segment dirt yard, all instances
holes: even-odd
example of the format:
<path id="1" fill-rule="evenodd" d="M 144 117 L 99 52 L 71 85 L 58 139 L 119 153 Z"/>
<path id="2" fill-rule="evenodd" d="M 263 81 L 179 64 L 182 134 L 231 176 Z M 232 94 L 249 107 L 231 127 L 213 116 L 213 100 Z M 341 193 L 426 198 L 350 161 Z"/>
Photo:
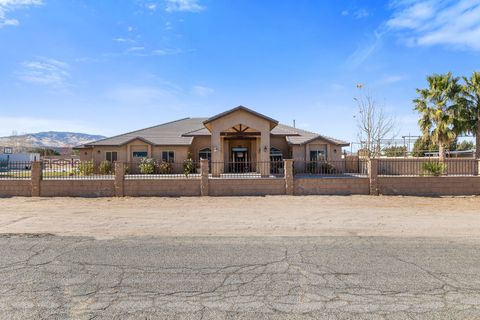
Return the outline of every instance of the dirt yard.
<path id="1" fill-rule="evenodd" d="M 12 198 L 0 199 L 0 233 L 50 233 L 58 235 L 91 236 L 99 239 L 120 238 L 135 236 L 342 236 L 425 236 L 480 237 L 480 197 L 424 198 L 419 197 L 321 196 L 298 197 L 270 196 L 271 197 L 171 198 Z"/>

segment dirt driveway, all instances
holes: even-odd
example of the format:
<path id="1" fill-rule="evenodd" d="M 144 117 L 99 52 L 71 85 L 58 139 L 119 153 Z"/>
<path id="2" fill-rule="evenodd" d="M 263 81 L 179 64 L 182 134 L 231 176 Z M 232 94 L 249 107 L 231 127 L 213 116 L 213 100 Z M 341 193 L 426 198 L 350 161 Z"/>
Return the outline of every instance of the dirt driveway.
<path id="1" fill-rule="evenodd" d="M 92 236 L 99 239 L 120 238 L 138 236 L 344 236 L 373 236 L 470 237 L 480 237 L 480 197 L 423 198 L 419 197 L 321 196 L 295 197 L 281 196 L 264 197 L 128 198 L 12 198 L 0 199 L 0 233 L 48 233 L 67 236 Z"/>

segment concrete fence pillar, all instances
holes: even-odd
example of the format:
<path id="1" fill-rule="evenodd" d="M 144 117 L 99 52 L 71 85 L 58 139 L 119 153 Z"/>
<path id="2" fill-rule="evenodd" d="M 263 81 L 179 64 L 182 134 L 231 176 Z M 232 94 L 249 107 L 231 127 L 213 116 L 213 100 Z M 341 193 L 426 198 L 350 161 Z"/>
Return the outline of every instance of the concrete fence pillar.
<path id="1" fill-rule="evenodd" d="M 209 163 L 208 159 L 201 159 L 200 161 L 200 165 L 201 181 L 200 188 L 201 196 L 208 196 L 209 194 Z"/>
<path id="2" fill-rule="evenodd" d="M 125 170 L 125 164 L 122 162 L 116 162 L 114 163 L 115 169 L 115 181 L 114 179 L 115 195 L 117 197 L 123 197 L 125 194 L 124 190 Z"/>
<path id="3" fill-rule="evenodd" d="M 368 173 L 370 189 L 370 195 L 379 195 L 379 191 L 378 170 L 378 159 L 369 159 L 368 164 Z"/>
<path id="4" fill-rule="evenodd" d="M 480 159 L 477 159 L 476 162 L 476 170 L 477 168 L 476 173 L 479 177 L 480 175 Z"/>
<path id="5" fill-rule="evenodd" d="M 41 190 L 42 170 L 42 163 L 39 161 L 33 161 L 31 165 L 31 196 L 34 197 L 39 197 L 41 194 Z"/>
<path id="6" fill-rule="evenodd" d="M 293 164 L 293 160 L 291 159 L 285 159 L 284 162 L 284 171 L 285 187 L 286 195 L 294 195 L 294 174 L 293 169 L 294 171 Z"/>

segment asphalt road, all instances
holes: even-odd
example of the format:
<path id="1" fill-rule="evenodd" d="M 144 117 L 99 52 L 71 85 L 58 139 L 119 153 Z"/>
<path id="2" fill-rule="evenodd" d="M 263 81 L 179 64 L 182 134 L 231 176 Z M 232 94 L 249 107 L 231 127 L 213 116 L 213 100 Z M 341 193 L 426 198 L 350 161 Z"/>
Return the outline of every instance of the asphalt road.
<path id="1" fill-rule="evenodd" d="M 480 319 L 480 240 L 420 238 L 340 237 L 291 238 L 135 238 L 119 240 L 98 240 L 80 237 L 0 235 L 0 319 Z"/>

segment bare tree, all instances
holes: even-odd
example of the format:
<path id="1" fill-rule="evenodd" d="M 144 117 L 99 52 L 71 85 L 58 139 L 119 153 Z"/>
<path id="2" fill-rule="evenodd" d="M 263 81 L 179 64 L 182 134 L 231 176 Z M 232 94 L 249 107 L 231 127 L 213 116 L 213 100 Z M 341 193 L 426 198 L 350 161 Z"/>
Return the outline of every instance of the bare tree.
<path id="1" fill-rule="evenodd" d="M 358 137 L 362 147 L 362 151 L 370 158 L 374 158 L 380 156 L 382 148 L 381 145 L 381 141 L 390 135 L 393 136 L 394 134 L 395 123 L 393 118 L 387 115 L 383 106 L 378 104 L 371 94 L 366 94 L 354 99 L 358 105 L 358 110 L 357 125 L 359 130 Z M 356 86 L 360 89 L 364 86 Z"/>

